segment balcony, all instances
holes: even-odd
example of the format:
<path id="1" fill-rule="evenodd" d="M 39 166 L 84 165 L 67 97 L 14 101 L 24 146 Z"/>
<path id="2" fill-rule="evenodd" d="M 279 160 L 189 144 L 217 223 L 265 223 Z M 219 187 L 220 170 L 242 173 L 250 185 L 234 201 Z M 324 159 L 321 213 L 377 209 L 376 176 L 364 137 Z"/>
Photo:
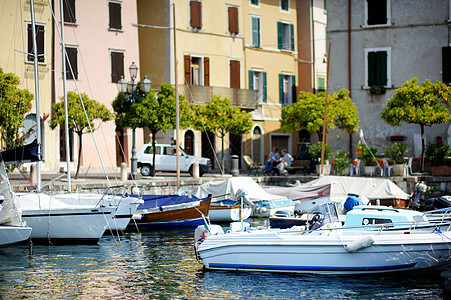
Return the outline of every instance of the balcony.
<path id="1" fill-rule="evenodd" d="M 193 85 L 179 85 L 179 91 L 180 95 L 183 95 L 190 104 L 200 104 L 205 103 L 210 101 L 214 95 L 218 95 L 222 97 L 230 99 L 233 106 L 249 111 L 257 109 L 258 100 L 257 95 L 257 91 L 253 90 L 222 87 L 207 86 Z"/>

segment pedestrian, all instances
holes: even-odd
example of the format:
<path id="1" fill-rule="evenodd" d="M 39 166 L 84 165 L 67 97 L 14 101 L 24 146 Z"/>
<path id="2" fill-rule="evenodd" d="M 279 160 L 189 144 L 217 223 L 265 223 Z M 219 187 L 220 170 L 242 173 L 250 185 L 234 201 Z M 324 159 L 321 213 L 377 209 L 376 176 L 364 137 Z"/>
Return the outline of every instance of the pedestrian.
<path id="1" fill-rule="evenodd" d="M 266 162 L 265 165 L 266 172 L 269 173 L 272 169 L 274 165 L 274 163 L 280 159 L 280 155 L 279 155 L 277 147 L 272 147 L 272 151 L 269 154 Z"/>
<path id="2" fill-rule="evenodd" d="M 292 156 L 288 153 L 287 149 L 282 149 L 281 154 L 282 152 L 282 158 L 278 159 L 280 160 L 280 163 L 275 167 L 278 169 L 279 173 L 279 175 L 283 175 L 287 176 L 287 170 L 286 172 L 285 168 L 291 166 L 292 160 L 293 160 Z"/>

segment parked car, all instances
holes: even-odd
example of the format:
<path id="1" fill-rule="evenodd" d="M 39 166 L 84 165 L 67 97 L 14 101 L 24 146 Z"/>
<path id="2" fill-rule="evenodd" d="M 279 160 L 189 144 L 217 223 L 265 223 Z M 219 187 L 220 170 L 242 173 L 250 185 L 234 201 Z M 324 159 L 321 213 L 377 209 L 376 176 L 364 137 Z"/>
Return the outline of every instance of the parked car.
<path id="1" fill-rule="evenodd" d="M 155 167 L 155 171 L 176 171 L 177 162 L 176 152 L 175 154 L 176 149 L 175 145 L 165 144 L 156 144 Z M 209 171 L 211 167 L 210 159 L 188 155 L 181 147 L 180 150 L 180 172 L 188 172 L 193 176 L 193 163 L 197 161 L 199 164 L 199 176 L 201 176 Z M 144 144 L 137 152 L 137 165 L 140 169 L 143 176 L 148 176 L 152 173 L 153 155 L 153 151 L 152 144 Z"/>

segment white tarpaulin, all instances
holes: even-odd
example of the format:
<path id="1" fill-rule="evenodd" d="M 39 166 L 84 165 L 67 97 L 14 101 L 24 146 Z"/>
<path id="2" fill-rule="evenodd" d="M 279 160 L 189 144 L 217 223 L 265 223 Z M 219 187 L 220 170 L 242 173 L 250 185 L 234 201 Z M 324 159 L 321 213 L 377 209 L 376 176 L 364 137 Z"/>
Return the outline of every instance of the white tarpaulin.
<path id="1" fill-rule="evenodd" d="M 331 184 L 331 190 L 330 197 L 336 197 L 345 196 L 349 194 L 355 194 L 360 196 L 364 196 L 371 200 L 374 199 L 396 199 L 407 200 L 410 196 L 389 179 L 377 178 L 354 177 L 338 176 L 323 176 L 317 179 L 301 185 L 303 187 Z"/>
<path id="2" fill-rule="evenodd" d="M 249 199 L 253 202 L 258 201 L 270 201 L 285 200 L 288 198 L 284 196 L 273 195 L 267 192 L 250 177 L 233 177 L 223 181 L 215 181 L 207 183 L 201 185 L 193 192 L 193 196 L 200 198 L 205 198 L 208 194 L 212 194 L 213 197 L 221 195 L 226 195 L 221 197 L 213 198 L 212 201 L 219 201 L 227 199 L 235 200 L 235 195 L 239 189 L 245 190 L 248 194 Z"/>

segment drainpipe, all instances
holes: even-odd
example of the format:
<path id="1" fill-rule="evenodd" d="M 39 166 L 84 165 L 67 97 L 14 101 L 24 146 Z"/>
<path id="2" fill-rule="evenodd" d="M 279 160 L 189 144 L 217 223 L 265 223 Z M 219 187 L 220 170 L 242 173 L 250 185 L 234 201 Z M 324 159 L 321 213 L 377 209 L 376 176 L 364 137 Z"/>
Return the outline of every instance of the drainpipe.
<path id="1" fill-rule="evenodd" d="M 352 92 L 351 87 L 352 86 L 351 81 L 351 0 L 348 0 L 348 89 L 350 93 L 349 96 L 351 97 Z M 353 143 L 352 134 L 351 132 L 349 135 L 349 152 L 352 157 L 353 150 L 353 146 L 352 148 Z"/>
<path id="2" fill-rule="evenodd" d="M 311 4 L 310 8 L 311 14 L 311 30 L 312 50 L 312 54 L 310 60 L 313 62 L 312 67 L 312 75 L 313 91 L 316 91 L 316 62 L 315 43 L 316 43 L 315 38 L 315 33 L 314 29 L 315 23 L 313 7 L 314 3 L 312 2 L 315 0 L 311 0 Z"/>

